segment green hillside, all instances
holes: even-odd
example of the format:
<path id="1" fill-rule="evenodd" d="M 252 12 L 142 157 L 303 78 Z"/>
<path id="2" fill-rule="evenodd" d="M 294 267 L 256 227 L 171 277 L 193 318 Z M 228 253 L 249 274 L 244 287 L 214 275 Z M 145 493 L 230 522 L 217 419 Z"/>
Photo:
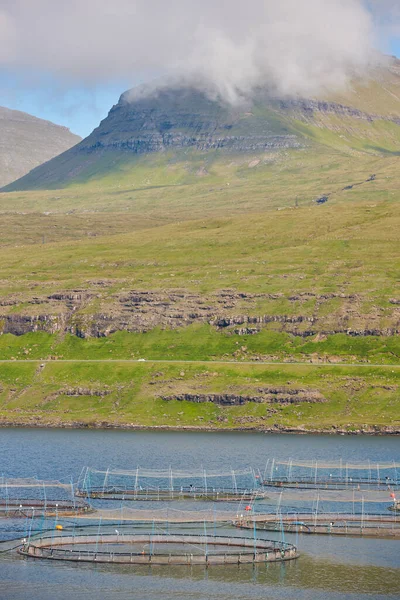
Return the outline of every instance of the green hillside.
<path id="1" fill-rule="evenodd" d="M 73 426 L 162 427 L 208 429 L 250 429 L 341 432 L 352 433 L 357 431 L 399 433 L 400 412 L 397 391 L 400 378 L 400 369 L 299 366 L 289 365 L 276 366 L 209 364 L 112 363 L 52 362 L 40 367 L 40 363 L 0 364 L 2 387 L 0 398 L 0 423 L 51 426 L 69 425 Z M 298 389 L 318 391 L 323 400 L 317 403 L 311 395 L 309 401 L 286 402 L 280 397 L 272 403 L 251 401 L 266 390 L 270 394 L 294 392 Z M 213 402 L 193 402 L 170 399 L 171 395 L 186 394 L 206 394 L 214 398 L 219 394 L 234 393 L 249 401 L 240 405 L 224 405 Z"/>
<path id="2" fill-rule="evenodd" d="M 261 91 L 250 108 L 232 109 L 192 92 L 172 92 L 131 104 L 125 94 L 96 131 L 75 148 L 39 168 L 0 194 L 2 228 L 0 259 L 0 358 L 8 362 L 0 364 L 0 417 L 4 422 L 117 424 L 203 427 L 341 429 L 400 431 L 398 387 L 400 348 L 400 223 L 399 198 L 400 108 L 398 63 L 394 62 L 369 80 L 329 99 L 285 100 L 267 98 Z"/>

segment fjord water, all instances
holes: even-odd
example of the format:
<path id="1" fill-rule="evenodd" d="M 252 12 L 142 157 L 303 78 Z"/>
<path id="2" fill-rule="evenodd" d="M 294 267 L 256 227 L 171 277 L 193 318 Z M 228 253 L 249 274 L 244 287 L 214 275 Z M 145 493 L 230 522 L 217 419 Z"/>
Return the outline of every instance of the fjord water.
<path id="1" fill-rule="evenodd" d="M 323 600 L 400 598 L 400 541 L 389 539 L 385 540 L 302 535 L 297 538 L 287 536 L 288 541 L 297 541 L 301 555 L 298 560 L 280 565 L 197 568 L 175 567 L 133 567 L 38 561 L 23 558 L 13 553 L 0 554 L 0 598 L 6 600 L 65 600 L 90 598 L 116 600 L 134 599 L 141 600 L 165 599 L 206 600 L 258 599 L 284 600 L 290 598 Z M 83 466 L 89 465 L 101 469 L 114 468 L 135 469 L 137 465 L 150 468 L 191 470 L 200 468 L 228 470 L 252 466 L 262 468 L 269 458 L 329 461 L 343 459 L 343 461 L 400 462 L 400 440 L 395 437 L 354 437 L 267 435 L 256 433 L 197 433 L 72 430 L 4 429 L 0 431 L 1 473 L 8 477 L 28 477 L 34 475 L 43 479 L 77 479 Z"/>

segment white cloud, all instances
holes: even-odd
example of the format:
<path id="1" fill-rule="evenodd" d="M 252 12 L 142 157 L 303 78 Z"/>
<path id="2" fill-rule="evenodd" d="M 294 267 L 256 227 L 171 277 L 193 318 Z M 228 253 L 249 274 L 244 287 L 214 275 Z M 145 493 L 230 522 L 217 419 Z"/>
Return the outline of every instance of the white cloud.
<path id="1" fill-rule="evenodd" d="M 27 69 L 48 72 L 66 82 L 92 84 L 108 82 L 113 79 L 133 80 L 155 72 L 182 76 L 206 83 L 209 88 L 233 100 L 248 93 L 254 86 L 270 84 L 283 93 L 311 94 L 322 87 L 336 86 L 345 83 L 348 74 L 363 70 L 371 59 L 374 31 L 371 10 L 378 11 L 378 0 L 370 0 L 369 11 L 362 0 L 196 0 L 43 0 L 0 0 L 0 64 L 13 69 Z"/>

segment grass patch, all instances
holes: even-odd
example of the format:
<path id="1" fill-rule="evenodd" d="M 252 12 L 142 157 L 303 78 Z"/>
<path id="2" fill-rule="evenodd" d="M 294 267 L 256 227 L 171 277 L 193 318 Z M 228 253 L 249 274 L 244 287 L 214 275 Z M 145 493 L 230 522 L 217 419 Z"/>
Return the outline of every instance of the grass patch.
<path id="1" fill-rule="evenodd" d="M 302 427 L 312 430 L 328 430 L 334 426 L 346 430 L 390 426 L 400 427 L 400 408 L 397 399 L 400 380 L 400 371 L 383 368 L 362 369 L 343 367 L 325 367 L 286 365 L 278 367 L 261 365 L 182 364 L 154 364 L 48 363 L 38 372 L 33 364 L 24 365 L 4 364 L 0 364 L 0 378 L 3 388 L 1 395 L 0 416 L 3 421 L 19 423 L 71 423 L 75 422 L 125 424 L 145 426 L 174 426 L 207 427 L 224 429 L 235 428 Z M 189 392 L 218 394 L 221 390 L 251 395 L 265 385 L 296 387 L 319 390 L 328 400 L 322 404 L 307 403 L 287 406 L 248 403 L 242 406 L 223 407 L 210 403 L 198 403 L 162 400 L 161 396 Z M 68 389 L 107 390 L 107 395 L 99 397 L 87 393 L 77 396 L 65 395 Z"/>

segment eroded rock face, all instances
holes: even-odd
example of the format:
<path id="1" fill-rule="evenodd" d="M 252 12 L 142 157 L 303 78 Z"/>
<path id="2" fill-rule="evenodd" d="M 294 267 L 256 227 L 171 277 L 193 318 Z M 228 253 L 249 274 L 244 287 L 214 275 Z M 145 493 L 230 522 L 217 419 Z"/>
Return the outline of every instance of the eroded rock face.
<path id="1" fill-rule="evenodd" d="M 222 102 L 212 100 L 199 91 L 185 87 L 160 90 L 156 93 L 144 96 L 133 90 L 122 95 L 118 104 L 113 107 L 107 117 L 79 147 L 80 151 L 96 151 L 106 149 L 116 149 L 141 154 L 165 151 L 169 149 L 178 149 L 192 148 L 202 151 L 217 149 L 233 152 L 252 152 L 286 148 L 299 148 L 305 146 L 303 141 L 283 126 L 279 132 L 266 120 L 261 123 L 253 118 L 250 107 L 233 108 Z M 247 126 L 243 127 L 244 119 Z"/>
<path id="2" fill-rule="evenodd" d="M 58 392 L 59 395 L 64 395 L 72 397 L 88 396 L 93 397 L 104 397 L 111 394 L 111 391 L 107 389 L 97 389 L 77 387 L 78 388 L 69 388 L 63 389 Z"/>
<path id="3" fill-rule="evenodd" d="M 237 316 L 217 318 L 210 323 L 221 329 L 234 325 L 255 324 L 279 323 L 290 324 L 310 323 L 309 324 L 315 323 L 317 319 L 313 317 L 304 316 L 270 315 L 253 316 L 245 315 L 241 315 Z"/>
<path id="4" fill-rule="evenodd" d="M 400 119 L 396 117 L 388 117 L 364 112 L 352 107 L 344 105 L 338 103 L 308 99 L 284 99 L 277 102 L 280 109 L 286 111 L 293 111 L 305 118 L 309 117 L 311 121 L 315 113 L 330 114 L 342 117 L 349 117 L 366 121 L 371 122 L 378 120 L 384 120 L 400 124 Z"/>
<path id="5" fill-rule="evenodd" d="M 256 294 L 225 290 L 205 296 L 183 290 L 166 290 L 150 291 L 136 290 L 108 295 L 96 289 L 55 292 L 46 296 L 36 296 L 28 300 L 15 296 L 2 299 L 0 314 L 0 332 L 21 335 L 29 332 L 44 331 L 51 333 L 70 333 L 79 337 L 103 337 L 119 331 L 126 331 L 139 333 L 149 331 L 155 328 L 174 329 L 196 324 L 207 324 L 233 335 L 257 335 L 263 327 L 276 324 L 279 330 L 306 338 L 318 334 L 323 336 L 344 333 L 350 336 L 384 336 L 397 335 L 400 330 L 400 310 L 396 302 L 392 302 L 393 309 L 391 317 L 378 308 L 366 316 L 359 311 L 363 299 L 351 294 L 316 294 L 309 292 L 294 294 L 286 298 L 281 294 Z M 325 310 L 319 315 L 319 307 L 333 299 L 339 299 L 342 307 L 336 316 Z M 293 314 L 275 314 L 273 302 L 285 299 L 293 308 Z M 302 313 L 302 306 L 314 301 L 315 309 L 312 316 Z M 273 313 L 257 314 L 259 304 L 265 304 Z"/>
<path id="6" fill-rule="evenodd" d="M 327 114 L 361 120 L 371 123 L 377 120 L 385 120 L 400 124 L 400 119 L 365 113 L 355 108 L 337 103 L 305 99 L 277 99 L 269 95 L 268 90 L 260 90 L 252 102 L 234 108 L 221 101 L 211 99 L 199 91 L 188 87 L 174 87 L 161 89 L 153 93 L 142 93 L 136 89 L 125 92 L 100 125 L 79 147 L 80 152 L 111 150 L 120 150 L 138 154 L 161 152 L 171 149 L 181 149 L 192 148 L 200 151 L 219 150 L 248 153 L 304 147 L 307 141 L 286 127 L 283 120 L 277 129 L 277 115 L 291 115 L 306 121 L 313 122 L 316 114 Z M 264 115 L 262 120 L 254 117 L 253 110 L 256 103 L 272 108 L 275 117 L 270 120 Z"/>
<path id="7" fill-rule="evenodd" d="M 50 333 L 55 333 L 62 330 L 65 323 L 64 319 L 61 317 L 43 314 L 44 315 L 33 316 L 19 315 L 12 315 L 0 316 L 0 329 L 1 333 L 5 334 L 9 333 L 15 335 L 21 335 L 32 332 L 43 331 Z"/>
<path id="8" fill-rule="evenodd" d="M 327 402 L 326 398 L 317 390 L 282 388 L 267 388 L 258 390 L 260 395 L 255 396 L 230 394 L 204 394 L 188 393 L 171 396 L 161 396 L 162 400 L 167 401 L 174 401 L 172 400 L 200 403 L 210 402 L 222 406 L 237 406 L 249 403 L 266 404 L 281 404 L 283 405 L 309 403 L 322 403 Z"/>

